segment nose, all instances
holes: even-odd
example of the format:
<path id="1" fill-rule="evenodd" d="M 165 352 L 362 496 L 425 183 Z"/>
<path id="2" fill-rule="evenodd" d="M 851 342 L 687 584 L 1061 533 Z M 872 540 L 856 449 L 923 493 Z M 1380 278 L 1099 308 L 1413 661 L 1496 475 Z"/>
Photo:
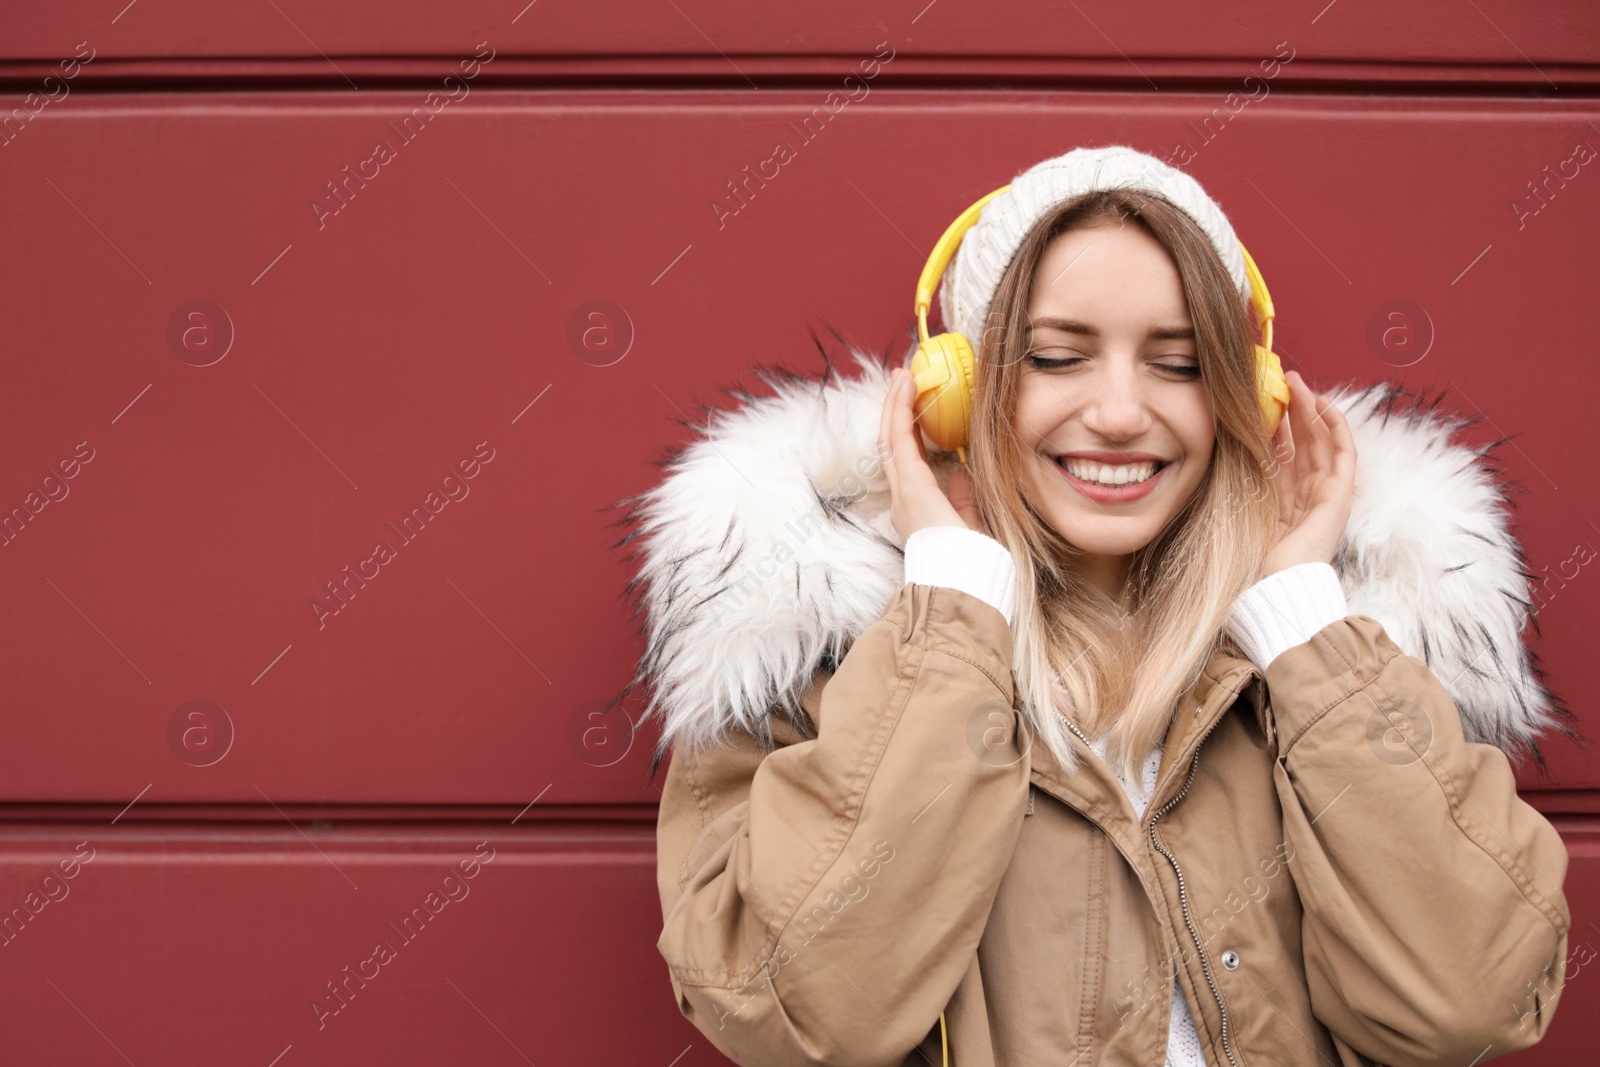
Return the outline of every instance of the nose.
<path id="1" fill-rule="evenodd" d="M 1102 363 L 1090 386 L 1090 396 L 1081 411 L 1082 421 L 1087 428 L 1106 439 L 1118 441 L 1135 438 L 1150 427 L 1151 417 L 1144 393 L 1145 385 L 1132 359 L 1110 359 Z"/>

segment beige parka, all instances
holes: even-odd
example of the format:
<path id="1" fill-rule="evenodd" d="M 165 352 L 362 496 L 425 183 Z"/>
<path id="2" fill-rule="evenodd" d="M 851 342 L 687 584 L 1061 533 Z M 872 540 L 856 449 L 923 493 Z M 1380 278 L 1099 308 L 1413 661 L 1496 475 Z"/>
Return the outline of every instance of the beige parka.
<path id="1" fill-rule="evenodd" d="M 641 668 L 667 724 L 656 756 L 672 748 L 658 815 L 658 881 L 664 922 L 658 943 L 680 1011 L 732 1060 L 762 1067 L 925 1064 L 967 1067 L 1161 1064 L 1176 981 L 1211 1067 L 1477 1063 L 1536 1043 L 1548 1028 L 1563 985 L 1570 916 L 1563 890 L 1568 855 L 1555 828 L 1518 796 L 1508 756 L 1553 726 L 1570 734 L 1570 714 L 1541 687 L 1519 640 L 1517 557 L 1492 485 L 1448 436 L 1460 423 L 1412 405 L 1391 388 L 1334 392 L 1365 458 L 1431 448 L 1441 464 L 1379 494 L 1359 466 L 1351 529 L 1336 565 L 1352 611 L 1260 669 L 1223 646 L 1173 712 L 1152 800 L 1141 818 L 1101 760 L 1076 736 L 1077 769 L 1068 774 L 1024 727 L 1006 619 L 992 606 L 958 589 L 898 583 L 882 473 L 865 467 L 888 368 L 861 355 L 859 378 L 775 379 L 776 398 L 751 398 L 678 455 L 663 486 L 639 499 L 650 642 Z M 1468 522 L 1400 533 L 1435 540 L 1427 565 L 1386 554 L 1399 497 L 1453 471 L 1443 490 Z M 1431 657 L 1432 666 L 1391 639 L 1391 627 Z M 807 526 L 805 496 L 822 518 Z"/>

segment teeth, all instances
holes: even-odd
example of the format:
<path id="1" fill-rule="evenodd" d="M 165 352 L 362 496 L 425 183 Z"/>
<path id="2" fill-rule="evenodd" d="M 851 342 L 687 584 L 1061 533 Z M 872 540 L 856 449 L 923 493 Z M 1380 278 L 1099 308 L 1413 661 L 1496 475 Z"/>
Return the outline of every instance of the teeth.
<path id="1" fill-rule="evenodd" d="M 1074 459 L 1057 459 L 1075 477 L 1088 482 L 1110 486 L 1128 485 L 1143 482 L 1154 475 L 1157 465 L 1149 461 L 1139 463 L 1111 465 Z"/>

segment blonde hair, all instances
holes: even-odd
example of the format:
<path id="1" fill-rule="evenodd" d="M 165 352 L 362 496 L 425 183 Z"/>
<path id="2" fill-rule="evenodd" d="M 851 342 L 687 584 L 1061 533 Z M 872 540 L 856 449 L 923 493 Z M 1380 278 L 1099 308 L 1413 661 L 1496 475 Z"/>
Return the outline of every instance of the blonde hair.
<path id="1" fill-rule="evenodd" d="M 1272 448 L 1257 397 L 1252 317 L 1210 240 L 1187 215 L 1164 199 L 1130 188 L 1086 193 L 1054 207 L 1029 232 L 998 283 L 979 348 L 969 453 L 975 499 L 986 528 L 1011 551 L 1018 570 L 1017 612 L 1013 625 L 1016 673 L 1026 724 L 1067 769 L 1076 766 L 1062 713 L 1088 737 L 1107 737 L 1107 761 L 1136 781 L 1141 758 L 1164 737 L 1176 704 L 1225 638 L 1223 630 L 1233 603 L 1252 581 L 1270 543 L 1277 507 Z M 1133 553 L 1123 605 L 1086 582 L 1073 569 L 1082 552 L 1048 524 L 1031 501 L 1021 466 L 1028 459 L 1013 420 L 1029 337 L 1028 305 L 1037 266 L 1051 240 L 1077 226 L 1132 220 L 1166 249 L 1179 273 L 1193 326 L 1201 374 L 1214 414 L 1215 442 L 1208 470 L 1194 494 L 1150 543 Z"/>

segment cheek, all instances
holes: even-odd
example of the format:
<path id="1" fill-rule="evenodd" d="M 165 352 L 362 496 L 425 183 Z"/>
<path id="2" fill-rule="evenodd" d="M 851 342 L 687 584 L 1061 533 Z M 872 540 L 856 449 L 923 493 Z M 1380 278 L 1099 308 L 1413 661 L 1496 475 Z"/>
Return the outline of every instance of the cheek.
<path id="1" fill-rule="evenodd" d="M 1215 444 L 1215 427 L 1209 398 L 1201 390 L 1196 390 L 1196 395 L 1180 405 L 1175 405 L 1165 416 L 1167 423 L 1178 437 L 1187 455 L 1201 461 L 1197 466 L 1203 467 L 1208 464 Z"/>
<path id="2" fill-rule="evenodd" d="M 1019 386 L 1013 423 L 1025 447 L 1030 450 L 1036 450 L 1041 438 L 1065 421 L 1065 408 L 1059 391 L 1040 387 L 1037 382 L 1031 384 L 1025 379 Z"/>
<path id="3" fill-rule="evenodd" d="M 1014 460 L 1023 483 L 1021 487 L 1024 495 L 1031 497 L 1042 489 L 1038 456 L 1043 438 L 1059 425 L 1061 420 L 1051 415 L 1049 401 L 1036 389 L 1030 390 L 1025 379 L 1019 386 L 1016 403 L 1012 416 L 1012 424 L 1016 437 Z"/>
<path id="4" fill-rule="evenodd" d="M 1208 476 L 1213 460 L 1213 447 L 1208 438 L 1202 449 L 1200 441 L 1184 442 L 1188 458 L 1184 465 L 1185 469 L 1176 485 L 1179 498 L 1186 501 L 1196 495 Z"/>
<path id="5" fill-rule="evenodd" d="M 1194 465 L 1203 472 L 1209 465 L 1214 452 L 1215 444 L 1215 435 L 1210 427 L 1206 426 L 1201 431 L 1188 435 L 1184 439 L 1184 447 L 1189 456 L 1197 461 Z"/>

